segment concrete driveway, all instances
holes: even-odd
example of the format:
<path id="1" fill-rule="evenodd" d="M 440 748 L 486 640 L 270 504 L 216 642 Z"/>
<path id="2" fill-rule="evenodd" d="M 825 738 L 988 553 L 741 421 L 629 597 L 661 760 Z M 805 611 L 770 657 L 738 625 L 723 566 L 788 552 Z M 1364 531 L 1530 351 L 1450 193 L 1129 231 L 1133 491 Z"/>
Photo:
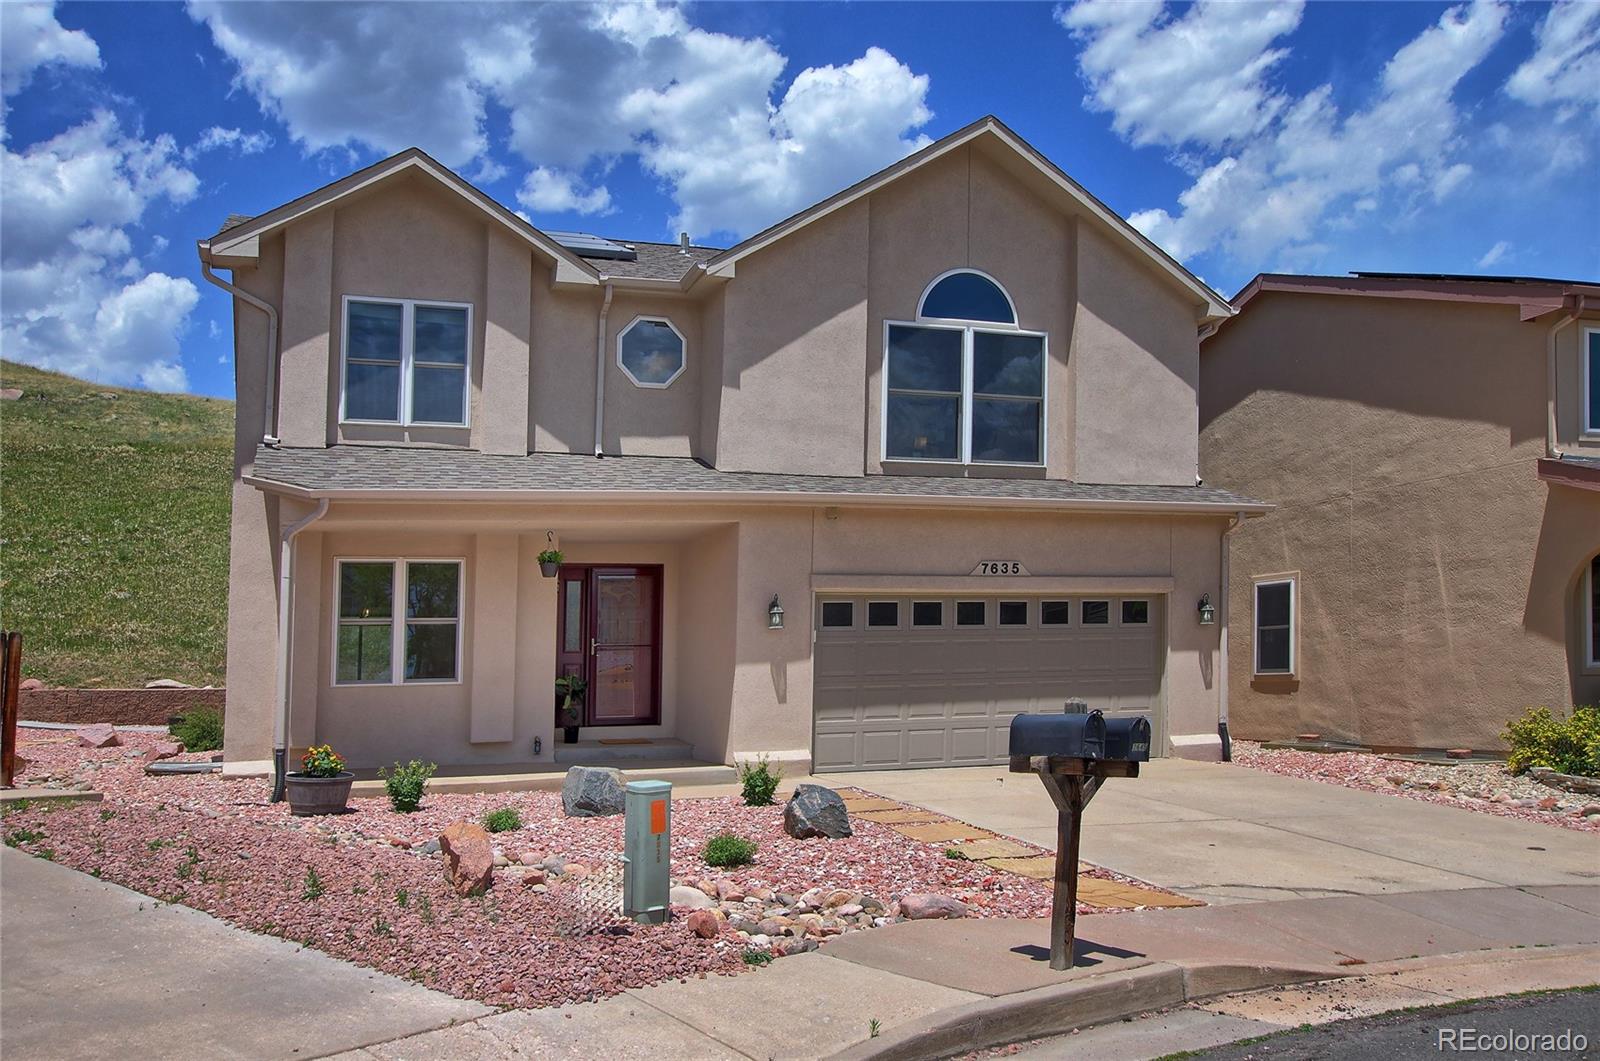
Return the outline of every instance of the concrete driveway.
<path id="1" fill-rule="evenodd" d="M 1230 765 L 1165 759 L 1146 764 L 1140 778 L 1108 781 L 1085 812 L 1082 859 L 1214 903 L 1507 886 L 1534 888 L 1600 882 L 1600 835 L 1282 776 Z M 1031 775 L 1013 775 L 998 767 L 861 772 L 826 775 L 831 786 L 853 785 L 1051 849 L 1055 846 L 1055 811 L 1039 780 Z"/>

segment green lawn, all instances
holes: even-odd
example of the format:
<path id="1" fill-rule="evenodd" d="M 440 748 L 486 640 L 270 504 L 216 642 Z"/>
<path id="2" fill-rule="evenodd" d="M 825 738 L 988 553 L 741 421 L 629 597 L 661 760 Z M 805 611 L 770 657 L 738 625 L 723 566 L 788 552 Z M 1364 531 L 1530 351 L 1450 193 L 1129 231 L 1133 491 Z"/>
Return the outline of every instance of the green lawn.
<path id="1" fill-rule="evenodd" d="M 24 633 L 24 674 L 57 686 L 95 687 L 141 686 L 152 678 L 169 677 L 197 685 L 222 684 L 224 674 L 233 402 L 107 387 L 9 362 L 0 362 L 0 386 L 22 388 L 20 400 L 0 402 L 0 623 Z"/>

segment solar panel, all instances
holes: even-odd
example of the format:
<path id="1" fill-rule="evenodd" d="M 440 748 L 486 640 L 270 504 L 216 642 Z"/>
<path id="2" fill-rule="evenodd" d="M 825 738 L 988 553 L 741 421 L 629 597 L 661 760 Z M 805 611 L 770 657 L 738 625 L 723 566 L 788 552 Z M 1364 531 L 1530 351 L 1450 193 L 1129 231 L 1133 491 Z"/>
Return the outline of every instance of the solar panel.
<path id="1" fill-rule="evenodd" d="M 551 231 L 546 233 L 559 244 L 585 258 L 631 261 L 637 260 L 636 251 L 629 246 L 588 233 L 578 232 Z"/>

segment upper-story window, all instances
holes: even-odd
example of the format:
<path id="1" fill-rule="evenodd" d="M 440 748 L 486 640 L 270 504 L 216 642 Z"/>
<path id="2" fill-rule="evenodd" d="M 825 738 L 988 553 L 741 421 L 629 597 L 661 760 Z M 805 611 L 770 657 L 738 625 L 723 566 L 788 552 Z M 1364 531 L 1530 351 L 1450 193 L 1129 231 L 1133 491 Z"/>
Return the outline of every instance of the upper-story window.
<path id="1" fill-rule="evenodd" d="M 686 368 L 686 345 L 683 335 L 665 318 L 636 317 L 618 336 L 618 365 L 636 386 L 648 388 L 664 388 L 670 386 Z"/>
<path id="2" fill-rule="evenodd" d="M 1582 391 L 1584 403 L 1582 429 L 1584 434 L 1600 435 L 1600 328 L 1586 328 L 1583 333 L 1582 365 L 1583 383 Z"/>
<path id="3" fill-rule="evenodd" d="M 468 412 L 467 389 L 472 310 L 468 304 L 346 296 L 344 300 L 343 385 L 340 421 L 402 424 L 466 426 Z"/>
<path id="4" fill-rule="evenodd" d="M 941 274 L 922 294 L 917 322 L 886 322 L 886 391 L 884 407 L 883 459 L 967 463 L 1042 465 L 1044 450 L 1044 383 L 1047 335 L 1018 328 L 1014 303 L 997 281 L 972 269 Z"/>

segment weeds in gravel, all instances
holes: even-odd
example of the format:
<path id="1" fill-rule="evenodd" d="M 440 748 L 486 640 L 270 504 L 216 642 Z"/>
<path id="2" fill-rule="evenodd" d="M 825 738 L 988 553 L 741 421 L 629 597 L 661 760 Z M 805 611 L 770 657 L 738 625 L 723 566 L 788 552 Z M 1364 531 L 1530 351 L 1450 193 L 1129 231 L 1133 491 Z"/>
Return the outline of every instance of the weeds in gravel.
<path id="1" fill-rule="evenodd" d="M 483 827 L 491 833 L 498 833 L 516 830 L 521 828 L 523 824 L 518 811 L 512 807 L 504 807 L 485 813 L 482 819 Z"/>
<path id="2" fill-rule="evenodd" d="M 432 925 L 435 919 L 430 898 L 425 893 L 418 896 L 417 906 L 420 918 L 425 925 Z"/>
<path id="3" fill-rule="evenodd" d="M 749 966 L 764 966 L 772 962 L 773 958 L 771 952 L 756 950 L 745 950 L 742 954 L 742 961 Z"/>
<path id="4" fill-rule="evenodd" d="M 325 885 L 313 867 L 307 866 L 303 880 L 302 898 L 308 900 L 315 900 L 321 897 L 325 891 Z"/>
<path id="5" fill-rule="evenodd" d="M 437 770 L 437 765 L 430 763 L 426 764 L 414 759 L 404 765 L 396 762 L 392 768 L 380 768 L 379 775 L 384 780 L 386 793 L 395 812 L 402 813 L 411 813 L 419 808 L 427 783 Z"/>
<path id="6" fill-rule="evenodd" d="M 738 765 L 738 776 L 744 801 L 747 806 L 771 806 L 774 802 L 774 796 L 782 775 L 781 768 L 771 765 L 766 754 Z"/>
<path id="7" fill-rule="evenodd" d="M 879 1020 L 875 1018 L 868 1021 L 869 1038 L 875 1038 L 879 1036 L 881 1031 L 881 1024 Z"/>
<path id="8" fill-rule="evenodd" d="M 380 916 L 374 917 L 374 933 L 379 936 L 388 937 L 392 937 L 393 933 L 390 924 Z"/>
<path id="9" fill-rule="evenodd" d="M 969 860 L 968 856 L 957 848 L 946 848 L 944 852 L 944 858 L 952 860 L 965 861 Z"/>
<path id="10" fill-rule="evenodd" d="M 154 852 L 158 851 L 165 847 L 172 846 L 174 842 L 170 840 L 162 838 L 156 838 L 149 841 L 146 846 L 149 851 Z"/>
<path id="11" fill-rule="evenodd" d="M 398 906 L 402 908 L 407 907 L 409 900 L 409 893 L 404 887 L 397 889 L 395 896 L 395 901 Z"/>
<path id="12" fill-rule="evenodd" d="M 197 847 L 191 846 L 186 849 L 185 859 L 179 863 L 176 873 L 180 879 L 190 879 L 200 859 Z"/>
<path id="13" fill-rule="evenodd" d="M 32 801 L 27 798 L 23 798 L 4 805 L 3 809 L 0 813 L 7 817 L 13 814 L 20 814 L 25 812 L 32 806 Z"/>
<path id="14" fill-rule="evenodd" d="M 702 856 L 706 864 L 715 867 L 731 867 L 749 864 L 754 860 L 758 845 L 753 841 L 739 837 L 731 833 L 721 833 L 708 841 L 703 850 Z"/>
<path id="15" fill-rule="evenodd" d="M 113 819 L 116 815 L 114 810 L 108 809 L 102 809 L 100 812 L 100 820 L 103 822 Z"/>
<path id="16" fill-rule="evenodd" d="M 54 849 L 48 848 L 42 848 L 34 852 L 35 856 L 46 861 L 54 861 L 55 855 Z"/>
<path id="17" fill-rule="evenodd" d="M 25 828 L 21 828 L 13 831 L 6 836 L 5 842 L 7 846 L 15 847 L 25 843 L 32 843 L 44 838 L 45 834 L 41 831 L 37 831 Z"/>

